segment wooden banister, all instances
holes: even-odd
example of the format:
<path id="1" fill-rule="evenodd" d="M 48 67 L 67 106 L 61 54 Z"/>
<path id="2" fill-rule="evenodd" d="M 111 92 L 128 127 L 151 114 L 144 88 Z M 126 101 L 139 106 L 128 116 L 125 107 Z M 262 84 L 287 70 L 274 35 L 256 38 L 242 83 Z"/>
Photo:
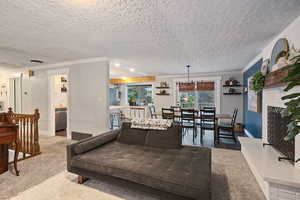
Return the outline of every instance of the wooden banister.
<path id="1" fill-rule="evenodd" d="M 39 135 L 38 120 L 39 122 L 40 117 L 39 110 L 37 109 L 36 108 L 33 114 L 23 114 L 13 113 L 12 108 L 8 108 L 8 112 L 6 113 L 1 113 L 0 116 L 0 121 L 6 122 L 15 123 L 19 125 L 18 136 L 21 142 L 20 152 L 24 153 L 23 154 L 23 158 L 34 156 L 40 154 Z M 14 148 L 13 145 L 12 148 Z"/>

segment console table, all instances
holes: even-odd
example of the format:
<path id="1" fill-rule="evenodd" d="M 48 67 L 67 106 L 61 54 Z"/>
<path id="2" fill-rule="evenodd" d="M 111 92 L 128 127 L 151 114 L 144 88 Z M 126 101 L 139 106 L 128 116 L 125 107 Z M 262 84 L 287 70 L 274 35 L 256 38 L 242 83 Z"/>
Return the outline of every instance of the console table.
<path id="1" fill-rule="evenodd" d="M 18 138 L 18 125 L 10 123 L 6 123 L 0 122 L 0 174 L 3 173 L 8 170 L 8 145 L 14 143 L 15 145 L 14 165 L 14 168 L 17 176 L 19 176 L 19 172 L 17 168 L 17 163 L 20 145 L 20 142 Z"/>

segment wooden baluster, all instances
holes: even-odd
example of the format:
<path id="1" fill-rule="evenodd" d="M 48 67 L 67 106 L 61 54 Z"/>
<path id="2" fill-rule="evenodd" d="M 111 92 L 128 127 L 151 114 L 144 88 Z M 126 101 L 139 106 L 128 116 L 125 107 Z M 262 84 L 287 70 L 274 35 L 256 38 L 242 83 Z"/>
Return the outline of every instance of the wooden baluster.
<path id="1" fill-rule="evenodd" d="M 23 134 L 23 139 L 24 137 L 23 145 L 24 143 L 23 152 L 23 158 L 27 157 L 26 156 L 25 152 L 26 154 L 26 130 L 25 123 L 25 119 L 22 115 L 21 118 L 22 116 L 22 120 Z"/>
<path id="2" fill-rule="evenodd" d="M 23 146 L 22 140 L 23 142 L 22 133 L 22 126 L 21 119 L 19 118 L 14 119 L 16 120 L 16 124 L 17 122 L 19 126 L 19 132 L 20 144 L 19 151 L 22 152 L 22 147 L 23 149 L 22 145 Z"/>
<path id="3" fill-rule="evenodd" d="M 25 118 L 26 120 L 26 134 L 27 142 L 26 140 L 27 145 L 27 149 L 26 153 L 30 153 L 30 149 L 29 142 L 30 142 L 29 137 L 29 118 Z"/>
<path id="4" fill-rule="evenodd" d="M 38 109 L 36 109 L 34 114 L 17 114 L 13 113 L 11 108 L 9 108 L 8 112 L 4 115 L 7 122 L 13 123 L 17 123 L 19 126 L 18 136 L 20 140 L 20 146 L 19 148 L 22 153 L 23 151 L 23 158 L 25 158 L 26 154 L 30 154 L 31 157 L 40 153 L 39 138 L 38 121 L 40 117 L 40 115 Z M 4 120 L 4 119 L 3 115 L 0 115 L 0 120 Z M 15 144 L 13 147 L 15 148 Z"/>
<path id="5" fill-rule="evenodd" d="M 33 122 L 34 118 L 32 116 L 30 119 L 30 154 L 34 154 L 34 150 L 33 145 L 34 147 L 33 138 Z"/>
<path id="6" fill-rule="evenodd" d="M 35 111 L 35 123 L 34 138 L 34 148 L 35 152 L 34 150 L 35 154 L 36 154 L 40 153 L 39 138 L 38 122 L 38 121 L 40 117 L 39 111 L 37 108 Z"/>

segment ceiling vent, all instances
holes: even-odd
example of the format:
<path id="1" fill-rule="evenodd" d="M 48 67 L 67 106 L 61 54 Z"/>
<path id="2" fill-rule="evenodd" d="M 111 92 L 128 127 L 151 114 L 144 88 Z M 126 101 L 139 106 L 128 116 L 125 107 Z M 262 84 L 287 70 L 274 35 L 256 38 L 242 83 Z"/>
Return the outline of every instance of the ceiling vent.
<path id="1" fill-rule="evenodd" d="M 41 60 L 35 59 L 31 59 L 30 62 L 32 63 L 36 63 L 40 64 L 45 63 Z"/>

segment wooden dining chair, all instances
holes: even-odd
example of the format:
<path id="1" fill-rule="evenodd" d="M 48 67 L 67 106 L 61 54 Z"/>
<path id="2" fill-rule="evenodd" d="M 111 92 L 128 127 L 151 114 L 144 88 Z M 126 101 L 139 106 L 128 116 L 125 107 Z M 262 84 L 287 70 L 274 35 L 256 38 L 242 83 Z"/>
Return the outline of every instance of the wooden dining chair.
<path id="1" fill-rule="evenodd" d="M 131 119 L 136 118 L 145 118 L 145 113 L 146 115 L 145 108 L 146 107 L 130 107 L 130 117 Z"/>
<path id="2" fill-rule="evenodd" d="M 201 139 L 203 138 L 203 134 L 205 134 L 205 130 L 209 130 L 213 131 L 214 135 L 214 139 L 215 141 L 216 129 L 216 113 L 215 109 L 201 109 L 200 112 L 200 129 Z"/>
<path id="3" fill-rule="evenodd" d="M 216 108 L 214 107 L 209 107 L 205 106 L 207 107 L 203 107 L 203 110 L 216 110 Z"/>
<path id="4" fill-rule="evenodd" d="M 158 113 L 156 113 L 156 110 L 155 105 L 149 105 L 148 108 L 149 106 L 150 116 L 152 119 L 157 119 L 158 117 Z"/>
<path id="5" fill-rule="evenodd" d="M 114 129 L 115 127 L 117 128 L 121 128 L 122 114 L 123 113 L 119 110 L 117 111 L 112 111 L 110 114 L 110 129 Z"/>
<path id="6" fill-rule="evenodd" d="M 176 122 L 180 122 L 181 108 L 180 106 L 171 106 L 171 109 L 174 109 L 174 121 Z"/>
<path id="7" fill-rule="evenodd" d="M 172 119 L 174 122 L 174 109 L 170 108 L 162 108 L 162 118 L 165 119 Z"/>
<path id="8" fill-rule="evenodd" d="M 238 108 L 235 108 L 233 113 L 232 118 L 230 123 L 224 123 L 224 122 L 219 124 L 217 130 L 217 141 L 219 144 L 220 138 L 230 139 L 233 139 L 235 143 L 237 142 L 236 140 L 234 128 L 238 111 Z"/>
<path id="9" fill-rule="evenodd" d="M 183 132 L 183 136 L 185 136 L 188 130 L 191 129 L 193 132 L 193 142 L 196 137 L 197 137 L 197 133 L 196 116 L 196 111 L 193 109 L 181 109 L 181 115 L 180 113 L 181 118 L 180 122 Z"/>

